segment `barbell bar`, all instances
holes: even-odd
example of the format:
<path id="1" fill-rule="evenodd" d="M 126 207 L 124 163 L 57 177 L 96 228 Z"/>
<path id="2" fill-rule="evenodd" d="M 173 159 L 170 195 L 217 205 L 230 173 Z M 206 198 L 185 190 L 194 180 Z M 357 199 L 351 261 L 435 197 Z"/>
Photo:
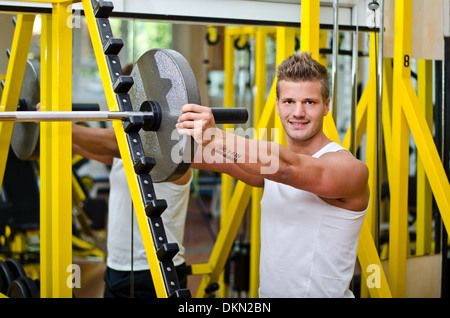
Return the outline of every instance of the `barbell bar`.
<path id="1" fill-rule="evenodd" d="M 156 164 L 149 172 L 153 182 L 173 181 L 184 175 L 191 165 L 195 151 L 196 145 L 191 136 L 179 135 L 175 128 L 183 105 L 192 103 L 201 105 L 200 96 L 195 76 L 188 62 L 179 52 L 168 49 L 151 49 L 143 54 L 134 65 L 131 74 L 132 84 L 128 92 L 115 92 L 119 111 L 35 111 L 36 105 L 40 99 L 40 68 L 39 63 L 33 60 L 28 60 L 17 112 L 0 112 L 0 121 L 15 121 L 11 143 L 11 147 L 18 158 L 22 160 L 36 159 L 39 155 L 39 122 L 58 121 L 99 121 L 122 120 L 130 147 L 135 145 L 135 140 L 140 140 L 139 150 L 130 149 L 130 154 L 134 162 L 141 159 L 132 156 L 138 153 L 145 156 L 154 158 Z M 215 122 L 219 124 L 234 124 L 245 123 L 248 119 L 248 113 L 246 108 L 229 107 L 211 107 Z M 112 74 L 121 74 L 120 61 L 111 55 L 109 59 Z M 120 75 L 115 76 L 114 80 L 120 79 Z"/>
<path id="2" fill-rule="evenodd" d="M 139 112 L 129 111 L 6 111 L 4 112 L 0 112 L 0 121 L 27 122 L 62 122 L 93 121 L 109 121 L 116 120 L 129 121 L 133 118 L 141 118 L 145 121 L 157 121 L 154 111 L 143 111 Z M 211 110 L 216 124 L 238 124 L 245 123 L 248 119 L 248 112 L 246 108 L 233 108 L 211 107 Z"/>
<path id="3" fill-rule="evenodd" d="M 82 121 L 98 121 L 121 120 L 127 121 L 134 117 L 144 118 L 153 117 L 153 112 L 143 112 L 99 111 L 41 111 L 11 111 L 7 112 L 0 112 L 0 121 L 29 122 L 63 122 L 67 121 L 71 122 Z"/>

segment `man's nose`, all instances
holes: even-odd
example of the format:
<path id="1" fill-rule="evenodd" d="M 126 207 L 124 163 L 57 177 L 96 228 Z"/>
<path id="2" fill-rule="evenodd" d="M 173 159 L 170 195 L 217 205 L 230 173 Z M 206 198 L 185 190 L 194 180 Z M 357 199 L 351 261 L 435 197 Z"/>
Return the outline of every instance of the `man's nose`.
<path id="1" fill-rule="evenodd" d="M 296 103 L 294 108 L 293 115 L 296 117 L 304 117 L 305 115 L 305 109 L 304 105 L 300 102 Z"/>

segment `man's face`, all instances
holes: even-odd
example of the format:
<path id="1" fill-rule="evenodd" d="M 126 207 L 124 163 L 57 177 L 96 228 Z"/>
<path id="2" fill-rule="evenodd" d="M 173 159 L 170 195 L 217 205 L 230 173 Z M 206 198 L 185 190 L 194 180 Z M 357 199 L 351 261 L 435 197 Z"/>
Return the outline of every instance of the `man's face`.
<path id="1" fill-rule="evenodd" d="M 288 141 L 301 142 L 308 141 L 322 131 L 323 123 L 323 117 L 329 112 L 329 97 L 324 103 L 321 93 L 321 83 L 318 81 L 309 81 L 295 82 L 282 80 L 279 84 L 279 96 L 277 99 L 277 111 L 284 129 L 286 133 Z"/>

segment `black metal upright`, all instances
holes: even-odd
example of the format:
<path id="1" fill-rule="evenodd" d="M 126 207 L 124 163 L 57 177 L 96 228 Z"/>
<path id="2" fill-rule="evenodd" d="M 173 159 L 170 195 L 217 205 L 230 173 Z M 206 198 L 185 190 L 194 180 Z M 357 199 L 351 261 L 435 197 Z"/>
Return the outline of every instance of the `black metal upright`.
<path id="1" fill-rule="evenodd" d="M 449 161 L 450 151 L 450 37 L 444 37 L 444 43 L 445 47 L 444 51 L 443 72 L 444 84 L 443 82 L 444 94 L 444 100 L 442 112 L 442 118 L 443 122 L 442 129 L 442 158 L 444 169 L 447 175 L 447 179 L 450 175 L 450 159 Z M 442 240 L 441 244 L 442 262 L 442 274 L 441 297 L 444 298 L 448 298 L 450 290 L 450 282 L 448 278 L 448 272 L 450 269 L 449 265 L 450 265 L 448 254 L 448 232 L 442 223 Z"/>
<path id="2" fill-rule="evenodd" d="M 189 289 L 181 289 L 172 259 L 179 250 L 178 243 L 168 243 L 161 215 L 167 207 L 166 201 L 161 199 L 157 199 L 154 190 L 152 179 L 149 173 L 155 164 L 154 158 L 145 156 L 141 139 L 139 132 L 142 128 L 144 124 L 143 120 L 136 119 L 124 123 L 124 131 L 126 135 L 129 150 L 137 177 L 142 198 L 151 232 L 153 242 L 160 265 L 161 272 L 165 287 L 168 297 L 191 297 Z M 133 111 L 131 100 L 128 92 L 134 83 L 132 76 L 127 75 L 123 75 L 121 64 L 118 55 L 124 44 L 122 40 L 118 38 L 114 38 L 108 18 L 114 7 L 112 1 L 106 1 L 90 0 L 91 8 L 84 8 L 84 10 L 93 10 L 102 44 L 112 83 L 118 106 L 120 111 Z"/>

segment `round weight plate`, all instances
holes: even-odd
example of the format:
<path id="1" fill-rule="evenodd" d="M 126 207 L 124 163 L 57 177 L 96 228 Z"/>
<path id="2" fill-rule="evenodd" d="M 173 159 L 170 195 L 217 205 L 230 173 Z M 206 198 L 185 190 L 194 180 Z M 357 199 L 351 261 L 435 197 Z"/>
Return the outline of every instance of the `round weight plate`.
<path id="1" fill-rule="evenodd" d="M 175 126 L 181 113 L 182 106 L 189 103 L 200 104 L 200 95 L 194 74 L 189 64 L 181 54 L 173 50 L 165 49 L 153 49 L 144 53 L 138 60 L 134 66 L 131 74 L 135 83 L 129 92 L 134 111 L 139 111 L 144 101 L 155 101 L 161 106 L 161 123 L 158 131 L 145 131 L 141 129 L 139 133 L 146 157 L 154 157 L 156 164 L 150 172 L 153 182 L 175 181 L 187 172 L 193 159 L 195 148 L 195 143 L 191 137 L 179 135 Z"/>
<path id="2" fill-rule="evenodd" d="M 11 298 L 31 298 L 31 295 L 27 285 L 24 280 L 20 279 L 18 279 L 11 282 L 8 287 L 7 296 Z"/>
<path id="3" fill-rule="evenodd" d="M 5 294 L 6 294 L 7 289 L 8 285 L 7 287 L 6 282 L 3 281 L 3 278 L 1 274 L 0 277 L 0 293 Z"/>
<path id="4" fill-rule="evenodd" d="M 35 286 L 37 290 L 37 292 L 31 296 L 34 298 L 40 298 L 40 279 L 38 278 L 33 281 Z"/>
<path id="5" fill-rule="evenodd" d="M 39 151 L 39 139 L 40 127 L 39 123 L 29 122 L 15 122 L 11 140 L 11 147 L 17 157 L 22 160 L 32 160 L 37 158 Z M 36 105 L 40 100 L 40 65 L 38 61 L 34 60 L 28 60 L 27 63 L 23 80 L 19 104 L 17 111 L 36 111 Z"/>
<path id="6" fill-rule="evenodd" d="M 4 289 L 1 291 L 0 292 L 5 293 L 7 292 L 8 287 L 15 278 L 14 275 L 7 264 L 5 262 L 1 261 L 0 262 L 0 279 L 1 279 L 3 283 L 2 284 Z"/>
<path id="7" fill-rule="evenodd" d="M 27 289 L 31 298 L 38 298 L 37 296 L 40 292 L 38 286 L 34 280 L 29 277 L 22 277 L 20 278 L 27 287 Z"/>
<path id="8" fill-rule="evenodd" d="M 15 279 L 19 277 L 25 277 L 26 275 L 25 271 L 20 262 L 15 259 L 11 258 L 7 258 L 5 261 L 5 263 L 9 268 L 14 276 L 14 280 Z"/>

